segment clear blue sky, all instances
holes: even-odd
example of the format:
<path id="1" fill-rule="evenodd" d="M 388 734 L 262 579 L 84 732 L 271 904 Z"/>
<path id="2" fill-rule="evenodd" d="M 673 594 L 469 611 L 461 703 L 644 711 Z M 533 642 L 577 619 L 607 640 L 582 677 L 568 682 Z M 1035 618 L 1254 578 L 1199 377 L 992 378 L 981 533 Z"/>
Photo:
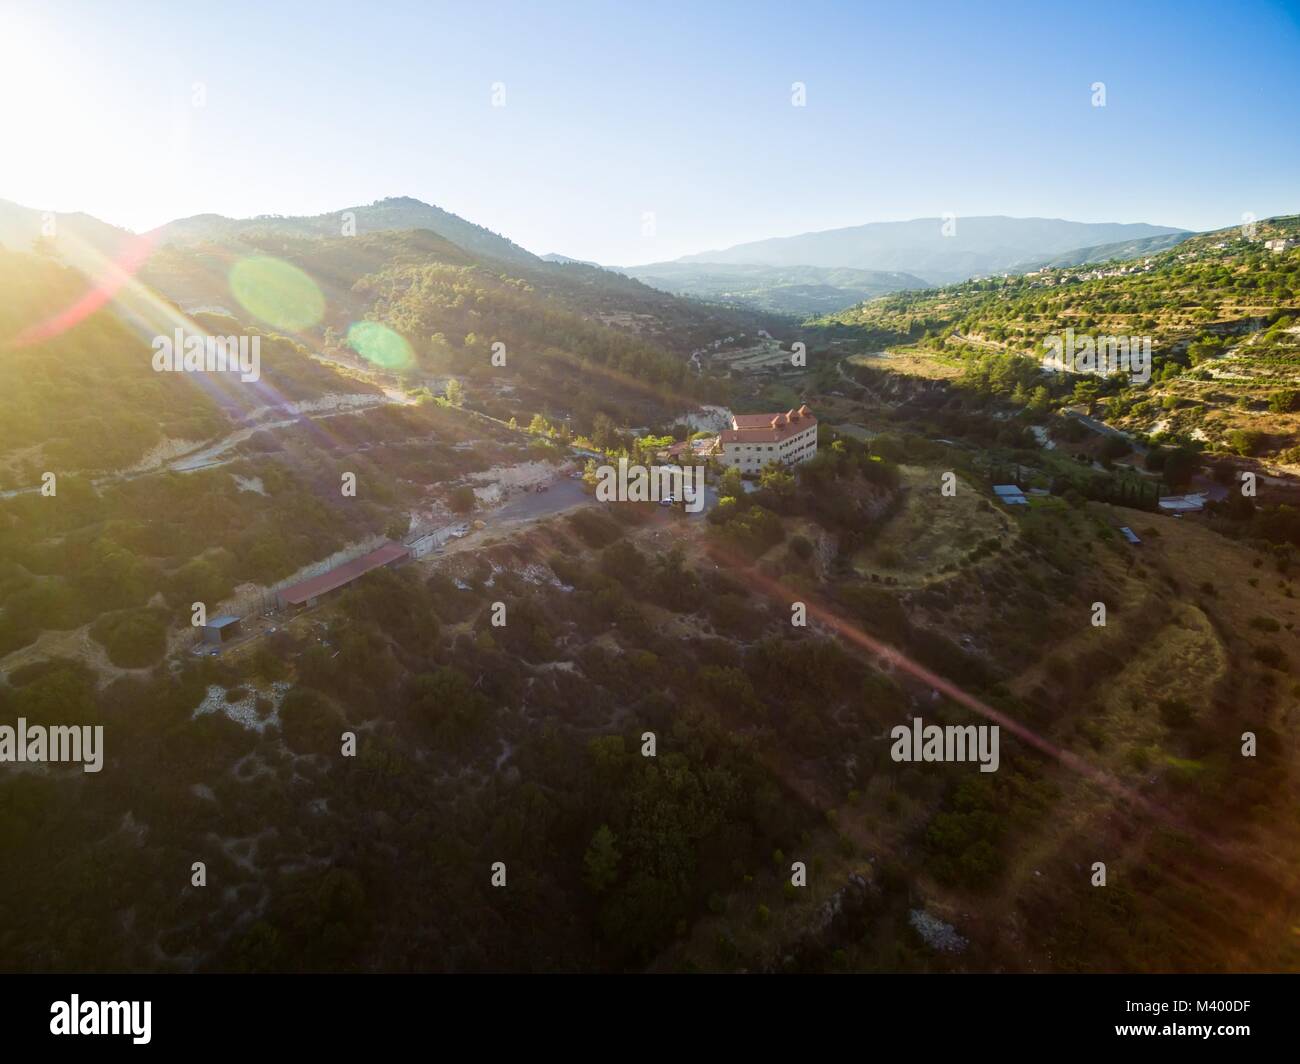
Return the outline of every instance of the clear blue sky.
<path id="1" fill-rule="evenodd" d="M 618 264 L 644 263 L 767 236 L 944 213 L 1061 217 L 1086 221 L 1140 221 L 1200 229 L 1300 210 L 1300 8 L 1295 2 L 1171 3 L 734 3 L 396 2 L 336 3 L 5 0 L 0 10 L 0 197 L 44 209 L 81 210 L 138 230 L 187 214 L 321 213 L 391 195 L 415 195 L 498 231 L 531 249 Z M 807 85 L 807 106 L 791 106 L 791 84 Z M 1107 107 L 1090 105 L 1095 81 L 1106 83 Z M 505 84 L 505 107 L 491 106 L 495 82 Z M 195 81 L 206 86 L 204 106 L 191 102 Z M 654 212 L 654 234 L 643 233 L 643 212 Z"/>

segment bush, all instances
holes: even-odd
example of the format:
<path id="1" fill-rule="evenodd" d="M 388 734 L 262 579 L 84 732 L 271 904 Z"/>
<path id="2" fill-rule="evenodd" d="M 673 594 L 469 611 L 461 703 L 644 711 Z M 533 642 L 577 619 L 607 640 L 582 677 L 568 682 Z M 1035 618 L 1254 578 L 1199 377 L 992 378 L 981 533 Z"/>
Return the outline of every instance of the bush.
<path id="1" fill-rule="evenodd" d="M 455 513 L 462 514 L 471 512 L 475 508 L 476 500 L 472 487 L 463 485 L 453 489 L 449 494 L 448 499 L 449 508 Z"/>
<path id="2" fill-rule="evenodd" d="M 320 754 L 339 751 L 343 721 L 340 714 L 317 693 L 305 688 L 295 688 L 286 695 L 280 711 L 280 721 L 285 742 L 293 752 L 300 754 Z"/>
<path id="3" fill-rule="evenodd" d="M 1287 661 L 1286 655 L 1279 647 L 1273 644 L 1258 644 L 1253 651 L 1255 659 L 1268 667 L 1280 670 L 1285 668 Z"/>
<path id="4" fill-rule="evenodd" d="M 1265 437 L 1263 433 L 1257 431 L 1234 429 L 1227 433 L 1225 439 L 1228 447 L 1236 453 L 1243 456 L 1249 456 L 1254 454 L 1262 443 Z"/>
<path id="5" fill-rule="evenodd" d="M 112 663 L 120 668 L 143 668 L 153 665 L 162 658 L 166 650 L 166 617 L 161 611 L 150 609 L 122 611 L 103 615 L 91 626 L 90 635 L 105 648 Z"/>
<path id="6" fill-rule="evenodd" d="M 1269 410 L 1276 413 L 1285 413 L 1300 410 L 1300 392 L 1292 388 L 1273 393 L 1268 398 Z"/>
<path id="7" fill-rule="evenodd" d="M 617 540 L 622 534 L 622 529 L 608 514 L 592 509 L 582 509 L 571 515 L 567 523 L 590 548 L 602 548 Z"/>

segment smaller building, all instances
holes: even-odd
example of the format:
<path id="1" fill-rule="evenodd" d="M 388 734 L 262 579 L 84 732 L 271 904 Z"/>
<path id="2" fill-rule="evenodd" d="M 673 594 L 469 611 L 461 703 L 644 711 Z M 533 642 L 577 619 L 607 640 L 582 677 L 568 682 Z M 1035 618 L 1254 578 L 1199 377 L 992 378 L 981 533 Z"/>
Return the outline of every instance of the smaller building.
<path id="1" fill-rule="evenodd" d="M 661 461 L 680 461 L 686 458 L 692 458 L 703 460 L 713 455 L 718 448 L 718 436 L 709 436 L 690 440 L 677 442 L 657 452 L 656 458 Z"/>
<path id="2" fill-rule="evenodd" d="M 1174 513 L 1197 512 L 1203 510 L 1206 500 L 1206 493 L 1195 493 L 1178 496 L 1167 496 L 1159 499 L 1158 504 L 1159 508 L 1164 511 Z"/>
<path id="3" fill-rule="evenodd" d="M 240 633 L 240 618 L 232 615 L 223 615 L 212 619 L 206 624 L 201 627 L 201 637 L 204 642 L 211 645 L 220 645 L 233 641 Z"/>
<path id="4" fill-rule="evenodd" d="M 1291 249 L 1297 246 L 1297 241 L 1292 238 L 1279 238 L 1264 242 L 1265 249 L 1275 253 L 1282 253 Z"/>
<path id="5" fill-rule="evenodd" d="M 1028 505 L 1028 501 L 1020 488 L 1015 485 L 993 485 L 993 492 L 1004 505 Z"/>

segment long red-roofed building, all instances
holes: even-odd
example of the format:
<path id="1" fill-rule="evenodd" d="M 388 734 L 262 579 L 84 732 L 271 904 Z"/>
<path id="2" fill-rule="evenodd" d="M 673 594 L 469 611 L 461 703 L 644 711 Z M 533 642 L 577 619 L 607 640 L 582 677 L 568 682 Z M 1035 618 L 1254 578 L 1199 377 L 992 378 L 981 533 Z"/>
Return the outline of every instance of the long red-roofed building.
<path id="1" fill-rule="evenodd" d="M 378 568 L 399 564 L 410 557 L 410 549 L 400 544 L 389 541 L 379 548 L 334 568 L 327 572 L 276 591 L 277 605 L 281 608 L 315 605 L 318 598 L 348 584 L 366 573 Z"/>

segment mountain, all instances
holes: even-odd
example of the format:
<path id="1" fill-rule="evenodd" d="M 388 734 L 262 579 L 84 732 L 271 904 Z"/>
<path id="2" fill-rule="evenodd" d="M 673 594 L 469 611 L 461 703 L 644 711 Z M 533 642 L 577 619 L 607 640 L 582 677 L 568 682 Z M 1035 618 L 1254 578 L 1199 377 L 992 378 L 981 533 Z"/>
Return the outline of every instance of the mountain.
<path id="1" fill-rule="evenodd" d="M 1031 272 L 1044 268 L 1060 268 L 1101 263 L 1116 260 L 1126 260 L 1148 256 L 1175 246 L 1195 235 L 1190 232 L 1181 231 L 1151 237 L 1076 249 L 1053 257 L 1022 262 L 1009 273 Z"/>
<path id="2" fill-rule="evenodd" d="M 476 255 L 517 263 L 537 264 L 541 259 L 506 238 L 440 208 L 409 197 L 396 197 L 379 200 L 367 206 L 354 206 L 315 216 L 291 216 L 265 215 L 247 219 L 233 219 L 215 214 L 202 214 L 170 222 L 149 234 L 163 244 L 227 240 L 251 233 L 278 234 L 293 236 L 342 237 L 347 214 L 354 217 L 356 234 L 390 230 L 426 229 Z"/>
<path id="3" fill-rule="evenodd" d="M 548 253 L 539 257 L 544 261 L 552 264 L 567 265 L 579 265 L 595 267 L 599 268 L 600 264 L 589 260 L 580 260 L 557 253 Z"/>
<path id="4" fill-rule="evenodd" d="M 283 231 L 253 229 L 187 242 L 165 243 L 155 248 L 139 272 L 140 279 L 188 312 L 207 310 L 244 317 L 229 281 L 231 265 L 243 258 L 268 255 L 302 269 L 324 296 L 324 312 L 313 335 L 319 340 L 327 326 L 345 332 L 350 322 L 368 316 L 374 297 L 373 278 L 398 270 L 436 265 L 478 287 L 470 272 L 489 278 L 508 276 L 536 308 L 549 305 L 634 335 L 681 356 L 722 336 L 779 328 L 780 320 L 745 308 L 711 305 L 674 296 L 621 273 L 576 262 L 557 264 L 537 259 L 508 262 L 473 252 L 427 229 L 358 232 L 358 236 L 296 235 Z M 463 331 L 477 331 L 492 324 L 479 313 L 477 325 L 466 320 Z M 412 335 L 417 348 L 428 341 L 428 335 Z"/>
<path id="5" fill-rule="evenodd" d="M 757 241 L 683 257 L 677 262 L 833 267 L 913 273 L 941 284 L 981 275 L 1009 272 L 1025 261 L 1051 257 L 1077 249 L 1184 232 L 1173 228 L 1136 223 L 1082 223 L 1057 219 L 992 217 L 958 217 L 950 223 L 952 235 L 946 235 L 944 218 L 924 218 L 901 222 L 883 222 Z"/>
<path id="6" fill-rule="evenodd" d="M 800 316 L 828 313 L 875 296 L 910 289 L 922 289 L 932 287 L 925 279 L 906 273 L 855 269 L 806 266 L 778 266 L 676 261 L 626 268 L 621 272 L 656 288 L 678 295 L 745 306 L 771 313 Z"/>
<path id="7" fill-rule="evenodd" d="M 0 245 L 12 251 L 29 251 L 42 236 L 61 258 L 77 257 L 75 253 L 90 249 L 109 256 L 118 254 L 128 242 L 134 239 L 134 234 L 80 212 L 70 213 L 43 211 L 0 199 Z"/>

